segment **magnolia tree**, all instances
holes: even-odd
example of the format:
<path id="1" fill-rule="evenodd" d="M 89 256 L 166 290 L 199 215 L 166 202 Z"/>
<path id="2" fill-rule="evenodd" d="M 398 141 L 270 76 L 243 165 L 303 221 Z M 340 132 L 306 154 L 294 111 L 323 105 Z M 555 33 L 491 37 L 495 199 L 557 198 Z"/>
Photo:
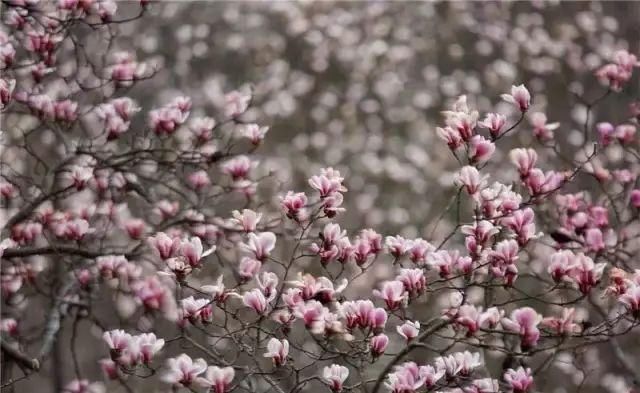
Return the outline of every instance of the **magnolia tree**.
<path id="1" fill-rule="evenodd" d="M 250 87 L 227 92 L 219 106 L 200 111 L 189 96 L 178 95 L 158 106 L 144 108 L 131 96 L 159 71 L 155 64 L 117 50 L 116 39 L 120 26 L 146 18 L 147 2 L 125 4 L 126 12 L 116 12 L 118 4 L 108 0 L 3 0 L 5 29 L 0 33 L 0 92 L 3 120 L 1 179 L 2 390 L 24 391 L 28 383 L 52 378 L 54 390 L 72 393 L 112 391 L 305 392 L 536 392 L 599 389 L 589 375 L 613 372 L 625 379 L 618 391 L 630 391 L 639 380 L 637 343 L 640 312 L 640 191 L 638 187 L 640 102 L 630 99 L 609 118 L 596 118 L 598 106 L 626 91 L 637 92 L 638 57 L 625 50 L 614 51 L 608 63 L 591 70 L 592 84 L 600 87 L 598 96 L 575 95 L 587 109 L 580 144 L 568 144 L 561 126 L 534 109 L 536 99 L 523 84 L 499 96 L 486 97 L 497 109 L 480 114 L 462 95 L 442 115 L 441 126 L 431 130 L 458 169 L 448 205 L 431 227 L 452 216 L 451 231 L 434 231 L 431 237 L 414 239 L 365 227 L 349 233 L 340 227 L 348 181 L 339 170 L 328 166 L 311 176 L 304 186 L 282 183 L 260 153 L 270 127 L 245 116 L 255 103 Z M 531 133 L 534 144 L 514 147 L 516 133 Z M 498 111 L 498 102 L 509 104 L 512 111 Z M 497 162 L 501 151 L 511 162 Z"/>

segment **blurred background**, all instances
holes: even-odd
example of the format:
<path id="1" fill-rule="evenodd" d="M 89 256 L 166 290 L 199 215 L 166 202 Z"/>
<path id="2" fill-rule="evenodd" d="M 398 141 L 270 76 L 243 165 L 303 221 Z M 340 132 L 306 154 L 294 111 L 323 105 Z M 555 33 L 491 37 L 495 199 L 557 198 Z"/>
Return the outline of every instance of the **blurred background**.
<path id="1" fill-rule="evenodd" d="M 428 236 L 430 220 L 442 211 L 449 197 L 441 187 L 451 185 L 455 160 L 435 134 L 435 127 L 442 124 L 441 111 L 462 94 L 482 113 L 490 110 L 508 114 L 512 109 L 498 97 L 513 85 L 523 83 L 533 92 L 534 110 L 546 113 L 550 122 L 561 122 L 558 132 L 575 145 L 580 144 L 585 108 L 573 97 L 576 93 L 592 99 L 604 91 L 591 72 L 604 63 L 615 50 L 625 48 L 636 54 L 640 48 L 640 3 L 636 2 L 300 2 L 237 2 L 166 2 L 155 4 L 147 17 L 122 27 L 121 46 L 161 69 L 159 75 L 133 92 L 143 107 L 163 104 L 179 93 L 192 96 L 195 109 L 221 102 L 224 92 L 250 85 L 254 91 L 255 108 L 245 117 L 269 126 L 268 142 L 258 151 L 281 168 L 280 177 L 296 186 L 321 167 L 333 166 L 345 173 L 349 189 L 345 202 L 351 213 L 344 220 L 348 228 L 375 227 L 386 232 L 399 232 L 407 236 Z M 531 129 L 526 121 L 509 143 L 520 146 L 533 143 Z M 603 115 L 629 97 L 619 97 L 598 108 Z M 637 82 L 627 94 L 638 94 Z"/>

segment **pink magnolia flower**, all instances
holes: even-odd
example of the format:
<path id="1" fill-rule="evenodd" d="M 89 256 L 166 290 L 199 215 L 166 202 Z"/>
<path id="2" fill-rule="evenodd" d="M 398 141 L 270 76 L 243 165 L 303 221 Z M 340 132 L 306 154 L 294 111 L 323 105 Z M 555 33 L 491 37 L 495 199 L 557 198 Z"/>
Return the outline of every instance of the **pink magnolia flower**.
<path id="1" fill-rule="evenodd" d="M 614 126 L 610 123 L 606 122 L 601 122 L 596 124 L 596 129 L 599 137 L 599 141 L 603 146 L 607 146 L 613 142 L 615 137 L 615 130 Z"/>
<path id="2" fill-rule="evenodd" d="M 205 285 L 200 288 L 203 292 L 210 294 L 213 300 L 218 303 L 224 303 L 229 296 L 229 292 L 226 291 L 223 281 L 224 276 L 220 275 L 214 285 Z"/>
<path id="3" fill-rule="evenodd" d="M 275 273 L 271 272 L 262 272 L 256 279 L 258 286 L 265 296 L 269 301 L 273 300 L 277 294 L 277 286 L 279 281 L 278 277 Z"/>
<path id="4" fill-rule="evenodd" d="M 631 282 L 628 289 L 618 298 L 618 301 L 627 307 L 628 311 L 633 315 L 637 315 L 640 311 L 640 284 L 633 282 Z"/>
<path id="5" fill-rule="evenodd" d="M 284 197 L 280 197 L 280 204 L 284 212 L 288 218 L 298 221 L 303 221 L 306 217 L 305 211 L 304 209 L 307 204 L 307 196 L 303 193 L 295 193 L 292 191 L 288 191 Z"/>
<path id="6" fill-rule="evenodd" d="M 470 385 L 464 388 L 464 393 L 495 393 L 499 392 L 499 383 L 497 380 L 490 378 L 483 378 L 481 379 L 477 379 L 472 381 Z"/>
<path id="7" fill-rule="evenodd" d="M 339 171 L 332 168 L 322 168 L 320 174 L 321 175 L 313 175 L 308 181 L 310 186 L 319 192 L 321 198 L 325 198 L 335 193 L 340 193 L 348 191 L 342 184 L 344 180 Z"/>
<path id="8" fill-rule="evenodd" d="M 250 257 L 244 256 L 246 257 L 242 257 L 238 267 L 238 273 L 240 277 L 243 281 L 248 281 L 252 279 L 260 270 L 262 266 L 262 262 Z"/>
<path id="9" fill-rule="evenodd" d="M 493 307 L 482 313 L 482 308 L 478 308 L 472 305 L 465 304 L 459 307 L 455 312 L 454 319 L 455 323 L 467 329 L 467 336 L 473 336 L 480 328 L 495 327 L 500 320 L 501 314 L 497 308 Z"/>
<path id="10" fill-rule="evenodd" d="M 542 325 L 554 330 L 557 334 L 561 335 L 565 335 L 579 332 L 581 330 L 580 325 L 574 322 L 575 312 L 575 308 L 564 308 L 563 310 L 562 317 L 559 318 L 555 317 L 550 317 L 544 318 L 541 322 Z"/>
<path id="11" fill-rule="evenodd" d="M 405 290 L 404 285 L 401 281 L 387 281 L 383 283 L 381 290 L 374 289 L 373 294 L 381 299 L 383 299 L 390 310 L 394 310 L 401 306 L 407 298 L 407 294 Z"/>
<path id="12" fill-rule="evenodd" d="M 370 350 L 373 357 L 378 357 L 382 355 L 385 351 L 389 342 L 389 337 L 382 333 L 371 338 L 370 343 Z"/>
<path id="13" fill-rule="evenodd" d="M 0 104 L 1 104 L 0 108 L 5 108 L 9 103 L 11 99 L 14 88 L 15 88 L 16 82 L 14 79 L 8 79 L 0 78 Z"/>
<path id="14" fill-rule="evenodd" d="M 225 393 L 228 391 L 235 376 L 235 370 L 231 367 L 225 367 L 209 366 L 206 370 L 204 377 L 198 377 L 196 382 L 200 385 L 209 388 L 212 393 Z"/>
<path id="15" fill-rule="evenodd" d="M 124 227 L 127 233 L 131 239 L 138 240 L 142 238 L 146 229 L 146 224 L 144 220 L 140 219 L 129 219 L 124 223 Z"/>
<path id="16" fill-rule="evenodd" d="M 528 148 L 527 149 L 521 148 L 511 150 L 509 155 L 512 162 L 517 168 L 522 178 L 526 178 L 534 167 L 536 163 L 538 157 L 536 152 L 532 149 Z"/>
<path id="17" fill-rule="evenodd" d="M 325 325 L 324 322 L 325 316 L 328 312 L 328 309 L 322 305 L 319 301 L 311 300 L 310 301 L 298 303 L 293 311 L 296 318 L 300 318 L 304 323 L 305 327 L 315 333 L 320 334 L 324 332 Z"/>
<path id="18" fill-rule="evenodd" d="M 468 155 L 471 162 L 476 163 L 483 163 L 489 160 L 493 154 L 495 150 L 495 144 L 491 141 L 487 139 L 480 135 L 475 135 L 470 139 L 469 144 L 469 148 Z"/>
<path id="19" fill-rule="evenodd" d="M 181 315 L 183 321 L 188 321 L 195 325 L 198 322 L 207 323 L 211 322 L 213 309 L 212 311 L 211 303 L 209 299 L 195 299 L 192 295 L 186 298 L 181 300 Z"/>
<path id="20" fill-rule="evenodd" d="M 18 224 L 11 228 L 11 240 L 21 245 L 24 245 L 32 243 L 42 234 L 43 228 L 42 224 L 35 222 L 27 222 Z"/>
<path id="21" fill-rule="evenodd" d="M 250 140 L 253 145 L 259 145 L 264 138 L 266 134 L 269 130 L 269 127 L 267 126 L 260 127 L 258 124 L 246 124 L 242 130 L 241 134 L 245 137 Z"/>
<path id="22" fill-rule="evenodd" d="M 199 170 L 188 175 L 187 180 L 191 188 L 196 190 L 200 190 L 207 186 L 211 184 L 210 178 L 205 170 Z"/>
<path id="23" fill-rule="evenodd" d="M 445 141 L 451 150 L 455 150 L 462 145 L 463 141 L 458 131 L 448 126 L 444 128 L 438 127 L 437 126 L 436 131 L 438 137 Z"/>
<path id="24" fill-rule="evenodd" d="M 19 331 L 18 330 L 18 324 L 16 320 L 12 318 L 3 318 L 1 319 L 0 320 L 0 332 L 3 332 L 10 336 L 17 336 Z"/>
<path id="25" fill-rule="evenodd" d="M 258 289 L 254 289 L 245 293 L 243 296 L 243 304 L 248 307 L 252 308 L 257 313 L 261 315 L 265 313 L 267 309 L 268 304 L 267 300 L 262 292 Z"/>
<path id="26" fill-rule="evenodd" d="M 527 244 L 529 240 L 535 236 L 535 232 L 534 211 L 530 208 L 525 208 L 527 209 L 514 211 L 511 216 L 502 219 L 502 225 L 506 226 L 514 232 L 517 236 L 518 245 L 523 246 Z"/>
<path id="27" fill-rule="evenodd" d="M 456 179 L 456 184 L 463 186 L 469 195 L 475 195 L 481 188 L 485 184 L 486 177 L 482 177 L 476 167 L 470 166 L 464 166 L 460 171 Z"/>
<path id="28" fill-rule="evenodd" d="M 193 382 L 195 382 L 197 377 L 205 371 L 207 367 L 205 360 L 201 358 L 194 360 L 186 354 L 182 354 L 175 358 L 169 358 L 167 361 L 167 372 L 161 376 L 161 380 L 167 383 L 174 385 L 191 386 Z"/>
<path id="29" fill-rule="evenodd" d="M 245 232 L 255 232 L 256 228 L 262 217 L 262 213 L 256 213 L 255 211 L 247 209 L 243 209 L 243 211 L 234 210 L 232 213 L 233 217 L 232 222 L 236 225 L 240 227 Z"/>
<path id="30" fill-rule="evenodd" d="M 414 362 L 406 362 L 401 365 L 395 366 L 394 371 L 388 375 L 385 385 L 392 393 L 402 393 L 415 392 L 425 386 L 429 389 L 433 387 L 439 379 L 441 379 L 445 372 L 437 371 L 431 366 L 419 366 Z"/>
<path id="31" fill-rule="evenodd" d="M 525 393 L 529 391 L 533 384 L 533 378 L 531 374 L 531 369 L 527 368 L 520 367 L 516 370 L 512 369 L 508 369 L 505 373 L 503 377 L 505 381 L 508 385 L 513 393 Z"/>
<path id="32" fill-rule="evenodd" d="M 248 233 L 248 242 L 240 244 L 240 247 L 249 252 L 258 260 L 262 262 L 266 260 L 272 251 L 275 247 L 276 241 L 276 237 L 274 233 L 270 232 L 262 232 L 257 234 L 255 233 Z"/>
<path id="33" fill-rule="evenodd" d="M 335 364 L 330 365 L 332 366 L 328 366 L 323 369 L 322 380 L 330 387 L 332 391 L 337 393 L 343 391 L 343 385 L 347 378 L 348 378 L 349 372 L 348 368 Z"/>
<path id="34" fill-rule="evenodd" d="M 629 144 L 633 142 L 637 131 L 637 126 L 630 124 L 623 124 L 616 126 L 614 135 L 619 142 L 623 144 Z"/>
<path id="35" fill-rule="evenodd" d="M 62 393 L 103 393 L 106 391 L 104 385 L 99 382 L 91 382 L 85 379 L 79 380 L 80 379 L 75 379 L 65 386 Z"/>
<path id="36" fill-rule="evenodd" d="M 215 119 L 208 117 L 199 117 L 191 120 L 190 125 L 190 129 L 194 136 L 200 142 L 205 142 L 210 140 L 213 136 L 213 130 L 216 124 Z"/>
<path id="37" fill-rule="evenodd" d="M 411 246 L 408 251 L 409 259 L 414 263 L 420 266 L 425 264 L 430 254 L 434 251 L 435 247 L 425 240 L 423 239 L 415 239 L 411 242 Z"/>
<path id="38" fill-rule="evenodd" d="M 523 350 L 526 350 L 536 345 L 540 336 L 540 332 L 537 326 L 542 320 L 542 317 L 533 309 L 529 307 L 523 307 L 512 311 L 510 318 L 503 318 L 501 322 L 503 327 L 507 330 L 517 333 L 521 336 L 521 345 Z"/>
<path id="39" fill-rule="evenodd" d="M 122 52 L 114 54 L 114 63 L 108 69 L 111 79 L 115 82 L 117 86 L 131 86 L 135 80 L 143 77 L 146 71 L 146 64 L 136 62 L 130 53 Z"/>
<path id="40" fill-rule="evenodd" d="M 414 338 L 418 336 L 420 328 L 420 323 L 417 321 L 406 321 L 403 325 L 397 326 L 397 331 L 401 336 L 405 338 L 406 341 L 410 341 Z"/>
<path id="41" fill-rule="evenodd" d="M 621 90 L 626 83 L 631 79 L 633 68 L 640 66 L 636 56 L 624 50 L 619 50 L 614 53 L 612 63 L 608 63 L 596 70 L 595 75 L 600 81 L 600 82 L 609 86 L 612 90 L 617 91 Z"/>
<path id="42" fill-rule="evenodd" d="M 602 263 L 595 264 L 591 258 L 581 253 L 577 254 L 571 268 L 568 272 L 568 276 L 577 284 L 580 291 L 584 294 L 589 293 L 592 288 L 597 285 L 601 278 L 606 264 Z"/>
<path id="43" fill-rule="evenodd" d="M 242 180 L 247 178 L 250 171 L 254 165 L 250 158 L 244 155 L 240 155 L 229 160 L 225 162 L 221 165 L 221 171 L 226 174 L 232 177 L 234 181 Z"/>
<path id="44" fill-rule="evenodd" d="M 173 202 L 166 200 L 162 200 L 157 202 L 155 207 L 154 212 L 159 215 L 164 219 L 172 217 L 176 215 L 179 209 L 179 202 Z"/>
<path id="45" fill-rule="evenodd" d="M 114 380 L 121 378 L 120 366 L 116 362 L 111 359 L 101 359 L 99 362 L 102 371 L 107 379 Z"/>
<path id="46" fill-rule="evenodd" d="M 588 228 L 585 233 L 585 245 L 587 249 L 591 251 L 598 252 L 604 250 L 606 247 L 603 234 L 601 230 L 597 228 Z"/>
<path id="47" fill-rule="evenodd" d="M 225 116 L 230 118 L 234 118 L 244 113 L 248 108 L 249 104 L 251 100 L 251 95 L 242 93 L 238 91 L 231 91 L 225 95 L 225 99 L 224 110 Z"/>
<path id="48" fill-rule="evenodd" d="M 408 252 L 412 245 L 411 240 L 406 239 L 400 236 L 387 236 L 385 239 L 385 245 L 389 253 L 396 258 L 400 258 Z"/>
<path id="49" fill-rule="evenodd" d="M 152 360 L 154 355 L 158 353 L 164 346 L 165 342 L 164 339 L 158 339 L 154 333 L 144 333 L 135 337 L 140 349 L 141 357 L 141 361 L 145 364 L 149 364 Z"/>
<path id="50" fill-rule="evenodd" d="M 54 111 L 56 120 L 67 122 L 72 122 L 76 120 L 78 115 L 78 103 L 70 100 L 64 100 L 62 101 L 58 101 L 54 103 Z"/>
<path id="51" fill-rule="evenodd" d="M 479 123 L 479 125 L 489 130 L 490 134 L 495 138 L 499 136 L 502 129 L 506 123 L 506 117 L 503 115 L 495 113 L 488 113 L 483 121 Z"/>
<path id="52" fill-rule="evenodd" d="M 267 352 L 262 356 L 272 358 L 273 361 L 276 367 L 282 366 L 286 363 L 289 350 L 289 343 L 286 339 L 280 340 L 276 338 L 271 338 L 267 345 Z"/>
<path id="53" fill-rule="evenodd" d="M 149 244 L 152 248 L 157 254 L 161 259 L 167 259 L 171 257 L 176 256 L 182 245 L 182 243 L 180 239 L 176 237 L 172 238 L 163 232 L 159 232 L 154 236 L 149 237 L 147 240 Z"/>
<path id="54" fill-rule="evenodd" d="M 335 300 L 335 295 L 341 293 L 346 287 L 348 283 L 347 279 L 343 278 L 335 287 L 333 281 L 325 277 L 316 278 L 309 274 L 299 274 L 298 280 L 292 281 L 289 283 L 302 291 L 300 293 L 303 300 L 309 300 L 314 299 L 319 301 L 322 303 L 328 303 Z"/>
<path id="55" fill-rule="evenodd" d="M 376 331 L 381 331 L 386 324 L 388 316 L 386 311 L 382 308 L 376 308 L 370 300 L 359 300 L 357 301 L 346 301 L 341 304 L 339 310 L 342 316 L 346 319 L 348 328 L 353 328 L 357 327 L 366 328 L 370 328 Z"/>
<path id="56" fill-rule="evenodd" d="M 449 378 L 453 378 L 459 375 L 469 375 L 473 370 L 481 365 L 480 357 L 480 353 L 472 353 L 468 351 L 464 352 L 459 352 L 442 357 L 438 357 L 435 361 L 436 368 L 440 374 L 441 373 Z"/>
<path id="57" fill-rule="evenodd" d="M 427 260 L 427 265 L 433 268 L 438 270 L 440 277 L 445 278 L 450 276 L 457 264 L 460 257 L 459 252 L 456 250 L 451 251 L 445 250 L 440 250 L 430 254 Z"/>
<path id="58" fill-rule="evenodd" d="M 216 251 L 216 246 L 212 247 L 205 251 L 203 249 L 202 243 L 199 237 L 192 237 L 188 240 L 182 240 L 180 247 L 180 255 L 186 259 L 191 267 L 195 268 L 200 266 L 202 258 L 204 258 Z"/>
<path id="59" fill-rule="evenodd" d="M 547 269 L 548 272 L 554 280 L 554 281 L 559 282 L 566 278 L 569 272 L 573 267 L 574 262 L 575 264 L 575 256 L 572 251 L 566 250 L 561 250 L 551 255 L 549 265 Z"/>
<path id="60" fill-rule="evenodd" d="M 519 85 L 517 86 L 512 86 L 510 94 L 502 94 L 501 97 L 504 101 L 508 102 L 516 106 L 521 112 L 525 112 L 529 109 L 530 105 L 531 97 L 530 93 L 524 85 Z"/>
<path id="61" fill-rule="evenodd" d="M 417 269 L 401 269 L 399 274 L 395 280 L 402 282 L 404 286 L 406 291 L 412 296 L 417 296 L 424 292 L 426 288 L 426 279 L 424 275 L 424 271 L 421 269 L 415 268 Z"/>
<path id="62" fill-rule="evenodd" d="M 87 166 L 79 165 L 75 165 L 70 168 L 70 170 L 68 174 L 68 178 L 73 186 L 78 190 L 83 190 L 89 182 L 94 176 L 94 172 L 93 168 Z"/>
<path id="63" fill-rule="evenodd" d="M 108 331 L 103 333 L 103 339 L 106 343 L 112 352 L 117 356 L 127 349 L 132 342 L 132 336 L 123 330 L 119 329 Z"/>
<path id="64" fill-rule="evenodd" d="M 547 116 L 541 112 L 537 112 L 533 113 L 529 116 L 529 120 L 533 128 L 533 132 L 535 137 L 542 141 L 547 141 L 553 139 L 553 131 L 560 127 L 560 123 L 556 122 L 552 123 L 547 123 Z"/>

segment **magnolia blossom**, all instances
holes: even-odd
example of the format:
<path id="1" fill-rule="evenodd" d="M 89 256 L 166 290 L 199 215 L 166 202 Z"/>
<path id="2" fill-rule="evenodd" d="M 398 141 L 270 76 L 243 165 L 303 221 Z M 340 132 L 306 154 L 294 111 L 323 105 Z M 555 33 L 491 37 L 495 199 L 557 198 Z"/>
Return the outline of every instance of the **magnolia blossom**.
<path id="1" fill-rule="evenodd" d="M 107 392 L 103 384 L 99 382 L 91 382 L 85 379 L 81 380 L 77 379 L 72 381 L 64 387 L 63 392 L 66 393 L 102 393 Z"/>
<path id="2" fill-rule="evenodd" d="M 399 281 L 388 281 L 384 282 L 381 290 L 373 289 L 373 294 L 378 297 L 384 300 L 387 306 L 390 310 L 394 310 L 401 306 L 407 298 L 407 295 L 403 283 Z"/>
<path id="3" fill-rule="evenodd" d="M 490 378 L 483 378 L 481 379 L 477 379 L 472 381 L 470 385 L 464 388 L 464 393 L 499 393 L 499 383 L 497 380 Z"/>
<path id="4" fill-rule="evenodd" d="M 254 289 L 245 293 L 242 298 L 244 305 L 253 309 L 260 315 L 264 314 L 267 308 L 268 304 L 267 300 L 262 292 L 258 289 Z"/>
<path id="5" fill-rule="evenodd" d="M 243 281 L 248 281 L 252 279 L 260 270 L 262 266 L 262 262 L 253 258 L 245 256 L 241 258 L 238 268 L 238 274 Z"/>
<path id="6" fill-rule="evenodd" d="M 483 121 L 479 123 L 479 125 L 489 130 L 491 134 L 494 138 L 499 136 L 503 128 L 506 123 L 506 117 L 503 115 L 495 113 L 488 113 Z"/>
<path id="7" fill-rule="evenodd" d="M 486 177 L 481 177 L 479 172 L 476 167 L 470 166 L 464 166 L 460 171 L 456 179 L 456 183 L 464 187 L 466 191 L 469 195 L 473 195 L 477 193 L 485 183 Z"/>
<path id="8" fill-rule="evenodd" d="M 575 308 L 563 308 L 562 317 L 558 318 L 554 317 L 548 317 L 541 320 L 541 325 L 545 326 L 553 330 L 560 335 L 567 335 L 581 331 L 580 325 L 574 322 L 575 312 Z"/>
<path id="9" fill-rule="evenodd" d="M 267 126 L 260 127 L 258 124 L 247 124 L 242 130 L 241 134 L 252 142 L 251 143 L 255 145 L 259 145 L 264 138 L 266 134 L 269 130 L 269 127 Z"/>
<path id="10" fill-rule="evenodd" d="M 529 109 L 531 97 L 530 93 L 524 85 L 520 85 L 516 86 L 512 86 L 510 94 L 502 94 L 501 97 L 504 101 L 508 102 L 516 106 L 521 112 L 525 112 Z"/>
<path id="11" fill-rule="evenodd" d="M 129 345 L 131 343 L 132 337 L 131 335 L 120 329 L 108 331 L 103 334 L 103 339 L 114 353 L 119 353 L 126 349 Z"/>
<path id="12" fill-rule="evenodd" d="M 280 340 L 275 338 L 271 338 L 267 345 L 267 352 L 262 356 L 271 358 L 276 366 L 283 366 L 286 362 L 289 351 L 289 343 L 286 339 Z"/>
<path id="13" fill-rule="evenodd" d="M 522 178 L 526 178 L 534 167 L 536 163 L 538 157 L 536 151 L 529 148 L 527 149 L 521 148 L 510 150 L 509 156 L 512 162 L 517 168 Z"/>
<path id="14" fill-rule="evenodd" d="M 531 374 L 531 369 L 527 368 L 520 367 L 516 370 L 512 369 L 508 369 L 505 373 L 503 378 L 510 388 L 513 393 L 525 393 L 529 391 L 533 384 L 533 378 Z"/>
<path id="15" fill-rule="evenodd" d="M 547 117 L 544 113 L 540 112 L 536 112 L 529 115 L 529 120 L 533 128 L 533 132 L 535 137 L 542 141 L 548 141 L 554 138 L 553 131 L 560 127 L 560 123 L 556 122 L 552 123 L 547 123 Z"/>
<path id="16" fill-rule="evenodd" d="M 260 261 L 265 261 L 270 254 L 271 251 L 275 248 L 276 238 L 275 234 L 271 232 L 263 232 L 259 233 L 248 233 L 248 242 L 240 245 L 243 249 L 253 254 L 254 258 Z"/>
<path id="17" fill-rule="evenodd" d="M 206 171 L 200 170 L 187 175 L 187 180 L 192 188 L 196 190 L 200 190 L 205 187 L 211 184 L 211 181 Z"/>
<path id="18" fill-rule="evenodd" d="M 348 378 L 349 372 L 348 368 L 335 364 L 330 365 L 332 366 L 328 366 L 323 369 L 322 378 L 325 383 L 330 387 L 333 392 L 341 392 L 343 389 L 343 385 L 347 378 Z"/>
<path id="19" fill-rule="evenodd" d="M 209 366 L 206 370 L 204 377 L 198 377 L 196 382 L 200 385 L 209 388 L 214 393 L 226 393 L 228 390 L 235 376 L 235 370 L 231 367 L 226 367 L 222 368 L 215 366 Z"/>
<path id="20" fill-rule="evenodd" d="M 370 348 L 371 352 L 374 357 L 378 357 L 382 355 L 385 351 L 389 342 L 389 339 L 387 335 L 381 333 L 371 338 L 370 343 Z"/>
<path id="21" fill-rule="evenodd" d="M 284 197 L 280 197 L 280 203 L 283 210 L 287 217 L 294 220 L 299 221 L 303 221 L 306 217 L 305 211 L 304 209 L 307 204 L 307 196 L 303 193 L 295 193 L 292 191 L 288 191 Z"/>
<path id="22" fill-rule="evenodd" d="M 631 314 L 636 315 L 640 312 L 640 283 L 636 283 L 632 282 L 626 292 L 621 295 L 617 300 L 624 305 Z"/>
<path id="23" fill-rule="evenodd" d="M 494 143 L 487 139 L 479 135 L 475 135 L 470 139 L 469 144 L 469 148 L 468 155 L 471 162 L 476 163 L 483 163 L 489 160 L 493 154 L 496 148 Z"/>
<path id="24" fill-rule="evenodd" d="M 540 336 L 540 332 L 537 326 L 542 321 L 542 317 L 536 311 L 529 307 L 523 307 L 513 311 L 510 316 L 510 318 L 503 318 L 501 322 L 503 327 L 508 330 L 517 333 L 521 336 L 521 345 L 524 351 L 536 345 Z"/>
<path id="25" fill-rule="evenodd" d="M 235 209 L 232 213 L 233 217 L 232 222 L 236 225 L 242 228 L 243 232 L 255 232 L 256 228 L 262 217 L 262 214 L 249 209 L 245 209 L 241 212 Z"/>
<path id="26" fill-rule="evenodd" d="M 394 371 L 388 375 L 385 385 L 391 392 L 395 393 L 416 392 L 424 386 L 430 389 L 444 376 L 444 371 L 438 370 L 429 365 L 419 366 L 413 362 L 406 362 L 400 365 L 394 367 Z"/>
<path id="27" fill-rule="evenodd" d="M 205 360 L 201 358 L 194 360 L 186 354 L 182 354 L 175 358 L 169 358 L 167 361 L 167 371 L 161 376 L 161 380 L 169 384 L 176 385 L 181 385 L 187 387 L 192 385 L 200 374 L 204 373 L 207 368 Z"/>
<path id="28" fill-rule="evenodd" d="M 477 332 L 480 328 L 494 328 L 498 323 L 502 315 L 496 307 L 492 307 L 483 312 L 481 308 L 476 307 L 472 305 L 462 305 L 456 310 L 453 316 L 455 323 L 467 329 L 467 336 L 471 336 Z"/>
<path id="29" fill-rule="evenodd" d="M 225 288 L 223 281 L 224 278 L 221 274 L 214 285 L 205 285 L 200 288 L 203 292 L 210 294 L 212 298 L 215 302 L 222 303 L 226 300 L 229 295 Z"/>
<path id="30" fill-rule="evenodd" d="M 403 325 L 397 326 L 397 331 L 405 340 L 410 341 L 414 338 L 418 336 L 420 328 L 420 323 L 417 321 L 406 321 Z"/>
<path id="31" fill-rule="evenodd" d="M 242 93 L 239 91 L 231 91 L 225 95 L 224 113 L 226 117 L 236 117 L 240 115 L 246 111 L 249 105 L 251 99 L 251 95 Z"/>
<path id="32" fill-rule="evenodd" d="M 438 357 L 435 361 L 436 369 L 448 377 L 451 378 L 461 375 L 469 375 L 473 370 L 481 365 L 480 357 L 480 353 L 472 353 L 468 351 L 458 352 L 442 357 Z"/>
<path id="33" fill-rule="evenodd" d="M 204 323 L 211 322 L 212 316 L 212 308 L 208 299 L 196 299 L 192 296 L 186 298 L 181 300 L 181 307 L 182 305 L 181 313 L 183 320 L 187 320 L 193 324 L 198 323 L 196 322 L 200 321 Z"/>

